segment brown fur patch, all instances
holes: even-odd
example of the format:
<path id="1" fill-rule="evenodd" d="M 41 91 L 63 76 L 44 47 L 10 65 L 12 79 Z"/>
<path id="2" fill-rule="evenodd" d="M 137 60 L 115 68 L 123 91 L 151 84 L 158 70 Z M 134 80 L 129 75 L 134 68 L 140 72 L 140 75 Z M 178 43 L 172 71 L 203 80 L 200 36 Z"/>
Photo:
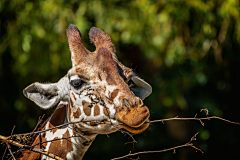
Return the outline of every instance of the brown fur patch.
<path id="1" fill-rule="evenodd" d="M 49 150 L 48 152 L 57 154 L 60 157 L 65 159 L 67 158 L 66 156 L 69 152 L 73 151 L 73 143 L 72 143 L 70 138 L 68 139 L 57 140 L 60 138 L 57 137 L 53 139 L 56 141 L 52 141 L 51 146 L 50 144 Z M 68 130 L 63 134 L 63 138 L 70 137 L 69 131 Z"/>
<path id="2" fill-rule="evenodd" d="M 116 83 L 112 76 L 109 74 L 107 74 L 107 76 L 106 80 L 109 86 L 110 85 L 116 85 Z"/>
<path id="3" fill-rule="evenodd" d="M 64 106 L 56 110 L 55 111 L 52 116 L 49 122 L 49 128 L 53 128 L 52 127 L 60 125 L 64 123 L 66 114 L 66 106 Z M 51 130 L 54 134 L 55 133 L 57 129 L 58 128 Z"/>
<path id="4" fill-rule="evenodd" d="M 57 130 L 59 128 L 53 128 L 55 129 L 51 129 L 50 132 L 53 132 L 53 135 Z M 50 123 L 49 124 L 49 128 L 51 128 L 56 127 Z"/>
<path id="5" fill-rule="evenodd" d="M 112 100 L 118 95 L 119 89 L 116 89 L 111 93 L 110 98 Z"/>
<path id="6" fill-rule="evenodd" d="M 110 115 L 110 111 L 109 108 L 105 107 L 104 107 L 103 111 L 106 116 L 109 116 Z"/>
<path id="7" fill-rule="evenodd" d="M 82 101 L 83 109 L 83 110 L 86 115 L 86 116 L 90 116 L 91 114 L 91 104 L 88 102 L 84 100 Z"/>
<path id="8" fill-rule="evenodd" d="M 98 77 L 101 82 L 102 80 L 100 73 L 98 73 Z"/>
<path id="9" fill-rule="evenodd" d="M 94 108 L 94 116 L 98 116 L 100 113 L 100 107 L 96 104 Z"/>
<path id="10" fill-rule="evenodd" d="M 80 114 L 81 116 L 81 111 L 79 107 L 76 112 L 73 113 L 74 118 L 79 118 Z"/>
<path id="11" fill-rule="evenodd" d="M 76 101 L 76 98 L 73 92 L 72 91 L 72 95 L 75 101 Z"/>
<path id="12" fill-rule="evenodd" d="M 73 102 L 70 96 L 70 107 L 73 107 Z"/>

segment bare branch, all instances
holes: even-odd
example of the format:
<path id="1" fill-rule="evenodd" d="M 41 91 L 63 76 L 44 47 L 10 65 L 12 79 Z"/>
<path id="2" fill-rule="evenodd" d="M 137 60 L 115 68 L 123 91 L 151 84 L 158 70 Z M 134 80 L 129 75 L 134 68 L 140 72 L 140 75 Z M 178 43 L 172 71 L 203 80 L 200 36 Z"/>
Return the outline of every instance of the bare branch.
<path id="1" fill-rule="evenodd" d="M 164 152 L 177 149 L 177 148 L 188 147 L 186 146 L 191 146 L 191 144 L 183 144 L 185 145 L 177 146 L 172 148 L 156 151 L 147 151 L 139 152 L 131 154 L 130 154 L 120 157 L 112 159 L 111 160 L 123 159 L 124 158 L 131 156 L 133 156 L 141 154 L 156 153 Z"/>
<path id="2" fill-rule="evenodd" d="M 7 146 L 3 155 L 2 160 L 3 160 L 4 157 L 7 149 L 7 147 L 9 151 L 13 159 L 14 160 L 15 160 L 15 158 L 11 150 L 11 147 L 10 146 L 7 142 L 5 143 L 6 145 Z M 11 132 L 11 136 L 9 137 L 11 137 L 15 128 L 15 126 L 14 124 L 12 131 Z"/>
<path id="3" fill-rule="evenodd" d="M 2 160 L 4 160 L 5 154 L 7 150 L 7 148 L 6 146 L 4 153 L 2 157 Z"/>
<path id="4" fill-rule="evenodd" d="M 12 144 L 19 147 L 23 149 L 25 149 L 39 153 L 46 155 L 50 157 L 55 157 L 55 160 L 57 156 L 51 153 L 46 152 L 40 149 L 33 148 L 35 145 L 34 146 L 24 145 L 13 140 L 12 139 L 13 136 L 18 137 L 24 136 L 23 137 L 31 135 L 45 132 L 53 129 L 58 128 L 72 124 L 88 122 L 94 122 L 98 124 L 104 124 L 115 125 L 109 122 L 86 121 L 79 121 L 77 122 L 71 122 L 60 125 L 47 129 L 39 131 L 34 131 L 36 130 L 36 126 L 35 128 L 33 131 L 33 132 L 21 134 L 12 135 L 8 137 L 5 137 L 0 135 L 0 140 L 6 143 L 7 144 Z M 229 120 L 214 116 L 208 117 L 209 113 L 210 112 L 206 109 L 202 109 L 200 112 L 204 111 L 207 117 L 203 118 L 197 118 L 197 114 L 195 114 L 194 118 L 181 118 L 177 117 L 165 119 L 155 120 L 148 122 L 145 123 L 152 123 L 161 122 L 164 124 L 165 121 L 178 120 L 182 120 L 189 121 L 193 120 L 198 121 L 204 126 L 204 123 L 201 121 L 206 120 L 217 119 L 230 123 L 240 125 L 240 123 L 238 122 L 233 122 Z M 175 149 L 188 146 L 192 147 L 197 150 L 198 150 L 203 153 L 201 150 L 191 144 L 192 141 L 196 139 L 196 135 L 198 134 L 195 134 L 189 142 L 183 145 L 167 149 L 158 151 L 147 151 L 135 153 L 133 154 L 129 153 L 128 155 L 114 159 L 112 160 L 119 159 L 135 155 L 149 153 L 157 153 L 173 150 L 173 153 L 177 153 Z M 130 137 L 134 140 L 131 142 L 126 142 L 129 143 L 136 143 L 135 139 L 134 139 L 131 134 Z M 37 126 L 41 123 L 43 117 L 40 117 Z M 88 141 L 88 139 L 79 133 L 77 133 L 78 135 L 83 137 L 87 139 Z M 75 137 L 67 137 L 63 139 L 65 139 L 77 137 L 78 136 L 73 136 Z M 44 141 L 46 142 L 42 142 L 39 144 L 50 142 L 48 141 Z M 127 133 L 128 132 L 120 131 L 123 133 Z M 10 151 L 11 155 L 13 154 Z M 55 140 L 59 140 L 61 139 L 57 139 Z M 58 157 L 58 158 L 62 159 L 59 157 Z"/>
<path id="5" fill-rule="evenodd" d="M 37 131 L 37 128 L 41 123 L 43 119 L 43 118 L 45 115 L 43 113 L 43 115 L 39 117 L 37 124 L 34 129 L 32 133 L 33 135 L 36 129 Z"/>
<path id="6" fill-rule="evenodd" d="M 154 120 L 149 122 L 150 123 L 162 122 L 163 123 L 164 121 L 179 120 L 186 120 L 188 121 L 193 120 L 200 121 L 203 126 L 205 124 L 201 121 L 204 120 L 217 119 L 228 122 L 234 124 L 240 125 L 240 123 L 238 122 L 233 122 L 229 120 L 214 116 L 210 116 L 212 117 L 202 118 L 171 118 L 158 120 Z"/>
<path id="7" fill-rule="evenodd" d="M 11 148 L 9 144 L 7 142 L 6 144 L 11 155 L 13 159 L 14 160 L 16 160 L 11 150 Z"/>
<path id="8" fill-rule="evenodd" d="M 134 146 L 134 143 L 138 143 L 137 142 L 130 133 L 123 130 L 119 130 L 121 133 L 129 135 L 132 139 L 132 142 L 126 142 L 125 145 L 129 143 L 133 143 Z"/>
<path id="9" fill-rule="evenodd" d="M 115 160 L 122 159 L 128 157 L 142 154 L 155 153 L 159 153 L 168 151 L 173 150 L 173 154 L 177 153 L 176 152 L 176 149 L 190 146 L 199 151 L 203 154 L 204 152 L 200 149 L 195 146 L 191 143 L 193 140 L 196 140 L 196 137 L 198 133 L 196 133 L 190 140 L 189 142 L 183 145 L 178 146 L 167 149 L 155 151 L 144 151 L 131 154 L 131 152 L 128 154 L 124 156 L 112 159 L 110 160 Z"/>
<path id="10" fill-rule="evenodd" d="M 151 122 L 144 122 L 147 123 L 151 123 L 162 122 L 164 124 L 165 121 L 178 120 L 188 120 L 186 121 L 194 120 L 199 121 L 204 127 L 204 123 L 201 121 L 204 120 L 217 119 L 228 122 L 229 123 L 240 125 L 240 123 L 238 122 L 233 122 L 229 120 L 214 116 L 202 118 L 196 118 L 197 114 L 195 114 L 194 118 L 178 118 L 178 116 L 177 116 L 173 118 L 164 119 L 149 121 Z M 58 128 L 72 124 L 82 123 L 87 122 L 94 122 L 98 124 L 104 124 L 115 125 L 110 122 L 106 122 L 90 121 L 78 121 L 76 122 L 70 122 L 60 125 L 47 129 L 46 129 L 39 131 L 27 133 L 19 134 L 14 135 L 17 136 L 25 136 L 30 134 L 30 135 L 34 133 L 36 134 L 37 133 L 42 133 L 53 129 Z M 200 109 L 202 110 L 200 112 L 204 111 L 206 114 L 207 117 L 209 113 L 210 112 L 206 109 Z M 120 122 L 119 124 L 121 124 Z"/>

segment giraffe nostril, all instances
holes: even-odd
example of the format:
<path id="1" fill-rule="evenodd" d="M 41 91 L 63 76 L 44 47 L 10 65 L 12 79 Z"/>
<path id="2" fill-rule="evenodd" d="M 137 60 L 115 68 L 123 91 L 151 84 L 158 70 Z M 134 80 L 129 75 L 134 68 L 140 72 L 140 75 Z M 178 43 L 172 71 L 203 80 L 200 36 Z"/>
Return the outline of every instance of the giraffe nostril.
<path id="1" fill-rule="evenodd" d="M 139 97 L 139 106 L 143 106 L 143 102 Z"/>
<path id="2" fill-rule="evenodd" d="M 139 107 L 142 107 L 143 105 L 143 101 L 139 98 L 137 97 L 136 101 L 136 105 Z"/>
<path id="3" fill-rule="evenodd" d="M 130 107 L 130 105 L 127 99 L 123 99 L 124 104 L 128 107 Z"/>

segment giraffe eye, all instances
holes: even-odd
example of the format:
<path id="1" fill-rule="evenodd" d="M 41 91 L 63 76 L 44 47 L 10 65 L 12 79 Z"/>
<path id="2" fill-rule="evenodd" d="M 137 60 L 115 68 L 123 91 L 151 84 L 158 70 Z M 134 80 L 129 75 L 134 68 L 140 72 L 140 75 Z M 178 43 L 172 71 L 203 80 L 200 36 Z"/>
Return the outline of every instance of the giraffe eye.
<path id="1" fill-rule="evenodd" d="M 76 89 L 79 89 L 84 82 L 80 79 L 75 79 L 77 80 L 73 80 L 69 83 Z"/>
<path id="2" fill-rule="evenodd" d="M 128 82 L 129 89 L 130 88 L 135 88 L 136 86 L 134 82 L 130 79 Z"/>

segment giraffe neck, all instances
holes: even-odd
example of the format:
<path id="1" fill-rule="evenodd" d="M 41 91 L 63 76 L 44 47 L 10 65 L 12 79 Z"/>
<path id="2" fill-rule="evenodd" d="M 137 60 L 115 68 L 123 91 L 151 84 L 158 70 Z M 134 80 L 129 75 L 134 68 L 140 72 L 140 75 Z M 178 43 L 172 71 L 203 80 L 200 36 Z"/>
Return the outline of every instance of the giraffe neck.
<path id="1" fill-rule="evenodd" d="M 69 124 L 60 128 L 56 128 L 39 134 L 32 145 L 36 148 L 41 149 L 50 153 L 52 153 L 64 159 L 68 159 L 81 160 L 88 149 L 97 135 L 98 134 L 94 134 L 87 131 L 82 131 L 75 129 L 75 124 Z M 61 103 L 57 108 L 45 125 L 43 129 L 48 129 L 62 124 L 66 124 L 68 122 L 66 116 L 66 114 L 67 104 Z M 24 150 L 21 160 L 41 159 L 42 160 L 52 160 L 48 156 L 33 152 L 25 151 Z"/>

